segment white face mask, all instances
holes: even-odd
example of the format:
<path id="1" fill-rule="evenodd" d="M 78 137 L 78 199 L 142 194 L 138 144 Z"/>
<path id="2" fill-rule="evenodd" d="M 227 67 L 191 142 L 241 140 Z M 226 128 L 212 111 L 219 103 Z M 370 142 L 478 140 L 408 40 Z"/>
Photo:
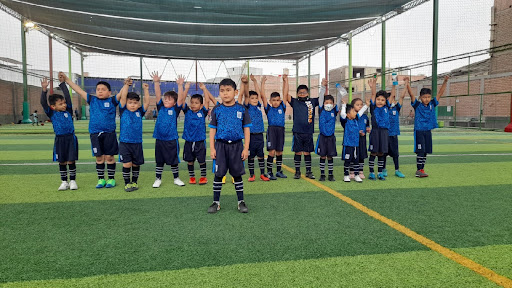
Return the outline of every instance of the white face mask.
<path id="1" fill-rule="evenodd" d="M 334 107 L 334 105 L 332 104 L 325 104 L 324 106 L 324 110 L 329 111 L 331 111 Z"/>

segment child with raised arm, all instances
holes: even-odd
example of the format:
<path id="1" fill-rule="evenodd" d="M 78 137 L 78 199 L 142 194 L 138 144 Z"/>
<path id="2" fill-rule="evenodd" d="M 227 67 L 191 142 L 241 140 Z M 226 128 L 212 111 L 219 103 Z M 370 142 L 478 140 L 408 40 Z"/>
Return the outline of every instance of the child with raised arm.
<path id="1" fill-rule="evenodd" d="M 287 96 L 289 91 L 288 75 L 283 75 L 283 95 L 288 98 L 288 101 L 293 109 L 293 140 L 292 149 L 295 153 L 294 159 L 296 172 L 294 178 L 295 179 L 301 179 L 301 173 L 300 169 L 301 161 L 301 156 L 304 155 L 306 170 L 306 178 L 316 179 L 311 170 L 311 157 L 310 153 L 314 151 L 313 137 L 314 129 L 315 109 L 319 103 L 318 98 L 310 98 L 309 93 L 309 88 L 305 85 L 299 85 L 296 90 L 297 94 L 297 98 L 289 97 Z"/>
<path id="2" fill-rule="evenodd" d="M 235 96 L 238 92 L 236 88 L 236 83 L 230 79 L 224 79 L 219 84 L 219 93 L 223 103 L 216 105 L 211 114 L 212 119 L 209 125 L 210 129 L 210 156 L 214 161 L 213 165 L 215 176 L 213 184 L 213 203 L 208 209 L 208 213 L 216 213 L 220 208 L 220 196 L 223 184 L 222 179 L 228 171 L 234 179 L 235 188 L 238 200 L 238 210 L 242 213 L 247 213 L 248 209 L 244 200 L 244 189 L 242 175 L 245 175 L 244 162 L 248 158 L 250 141 L 250 134 L 251 120 L 247 109 L 242 105 L 235 101 Z"/>
<path id="3" fill-rule="evenodd" d="M 46 115 L 51 119 L 55 136 L 53 155 L 53 161 L 59 162 L 59 169 L 62 182 L 58 189 L 60 191 L 69 189 L 74 190 L 78 189 L 76 181 L 76 166 L 75 161 L 78 160 L 78 142 L 74 132 L 73 115 L 72 103 L 69 91 L 64 82 L 64 78 L 59 72 L 60 87 L 64 95 L 54 94 L 47 96 L 47 88 L 49 83 L 46 77 L 41 82 L 42 92 L 40 102 Z M 70 183 L 67 182 L 68 176 L 68 166 L 69 168 L 69 175 Z"/>
<path id="4" fill-rule="evenodd" d="M 419 102 L 416 98 L 410 86 L 409 81 L 406 81 L 407 90 L 411 98 L 411 105 L 415 111 L 414 124 L 414 151 L 417 155 L 417 170 L 415 176 L 421 178 L 428 177 L 428 174 L 423 170 L 426 162 L 427 154 L 432 154 L 432 137 L 431 130 L 437 128 L 437 121 L 435 113 L 435 108 L 439 103 L 439 101 L 445 92 L 449 76 L 445 76 L 444 81 L 440 90 L 436 97 L 432 99 L 432 91 L 428 88 L 421 88 L 420 93 Z"/>
<path id="5" fill-rule="evenodd" d="M 363 173 L 365 159 L 368 158 L 368 151 L 366 135 L 371 132 L 370 126 L 370 122 L 367 114 L 363 113 L 362 115 L 358 117 L 359 129 L 359 145 L 357 151 L 358 160 L 359 164 L 359 176 L 361 179 L 365 179 L 364 172 Z M 352 107 L 354 108 L 355 112 L 359 114 L 359 111 L 363 108 L 364 104 L 362 98 L 354 98 L 351 102 Z M 355 175 L 353 170 L 351 167 L 350 179 L 354 179 Z"/>
<path id="6" fill-rule="evenodd" d="M 319 116 L 319 133 L 316 144 L 315 153 L 320 156 L 320 169 L 321 175 L 319 181 L 325 181 L 325 163 L 327 158 L 328 164 L 328 181 L 335 181 L 333 173 L 333 157 L 337 156 L 335 129 L 337 115 L 339 114 L 339 106 L 334 104 L 334 97 L 331 95 L 324 95 L 326 91 L 325 87 L 329 84 L 326 79 L 322 79 L 321 87 L 319 91 L 319 106 L 318 110 Z M 339 97 L 337 102 L 341 103 L 341 97 Z"/>
<path id="7" fill-rule="evenodd" d="M 185 185 L 179 177 L 179 170 L 178 166 L 179 162 L 179 138 L 177 130 L 177 119 L 185 99 L 186 95 L 183 89 L 183 85 L 185 80 L 183 76 L 179 75 L 176 81 L 178 88 L 178 94 L 173 91 L 166 91 L 162 99 L 161 95 L 160 82 L 160 77 L 156 71 L 152 75 L 154 83 L 158 112 L 158 116 L 155 125 L 153 136 L 156 140 L 155 145 L 156 178 L 152 188 L 160 188 L 162 181 L 162 176 L 165 164 L 171 166 L 171 170 L 174 178 L 174 184 L 178 186 L 183 186 Z M 188 90 L 190 83 L 187 83 L 184 88 Z"/>
<path id="8" fill-rule="evenodd" d="M 116 185 L 115 179 L 116 163 L 114 155 L 117 155 L 119 151 L 116 130 L 116 108 L 119 103 L 120 96 L 123 92 L 127 93 L 128 88 L 131 84 L 131 79 L 126 79 L 123 87 L 117 95 L 111 97 L 111 88 L 109 83 L 100 80 L 96 85 L 96 95 L 91 95 L 84 91 L 63 73 L 61 72 L 65 78 L 66 83 L 84 99 L 90 106 L 90 113 L 89 130 L 93 156 L 96 156 L 96 169 L 98 177 L 96 188 L 110 188 Z M 108 179 L 106 182 L 104 177 L 105 167 L 105 162 L 107 162 L 107 169 Z"/>
<path id="9" fill-rule="evenodd" d="M 397 102 L 393 94 L 390 98 L 389 115 L 390 124 L 389 131 L 389 140 L 388 153 L 384 158 L 383 173 L 384 177 L 387 177 L 386 160 L 388 156 L 392 157 L 394 163 L 395 169 L 395 176 L 401 178 L 405 178 L 405 176 L 399 169 L 399 152 L 398 135 L 400 135 L 400 125 L 399 127 L 400 119 L 400 113 L 407 90 L 408 89 L 404 89 L 398 101 Z"/>

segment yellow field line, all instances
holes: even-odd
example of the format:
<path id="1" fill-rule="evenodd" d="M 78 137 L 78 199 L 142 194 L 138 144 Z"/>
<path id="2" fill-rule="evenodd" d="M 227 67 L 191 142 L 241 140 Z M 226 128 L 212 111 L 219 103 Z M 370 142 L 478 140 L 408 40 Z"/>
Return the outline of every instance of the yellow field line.
<path id="1" fill-rule="evenodd" d="M 392 228 L 415 240 L 425 246 L 456 262 L 457 263 L 468 268 L 499 285 L 503 287 L 512 288 L 512 280 L 495 272 L 494 271 L 479 264 L 470 259 L 463 256 L 431 240 L 396 222 L 388 218 L 383 216 L 377 212 L 346 196 L 316 181 L 307 178 L 303 175 L 303 179 L 336 197 L 366 214 L 386 224 Z M 296 171 L 285 165 L 281 166 L 293 174 Z"/>

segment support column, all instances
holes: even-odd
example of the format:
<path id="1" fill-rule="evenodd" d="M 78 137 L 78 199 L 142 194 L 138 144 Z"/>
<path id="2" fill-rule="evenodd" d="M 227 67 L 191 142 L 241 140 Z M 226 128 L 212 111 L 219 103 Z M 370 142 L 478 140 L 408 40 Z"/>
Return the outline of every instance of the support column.
<path id="1" fill-rule="evenodd" d="M 433 0 L 433 36 L 432 59 L 432 98 L 437 97 L 437 78 L 438 74 L 437 70 L 438 66 L 438 28 L 439 12 L 438 14 L 439 6 L 439 0 Z M 435 112 L 437 120 L 438 111 L 438 107 L 437 106 Z"/>
<path id="2" fill-rule="evenodd" d="M 144 97 L 143 84 L 143 57 L 140 57 L 140 90 L 141 106 L 143 107 L 144 105 L 143 101 Z M 142 118 L 142 120 L 144 120 L 146 119 L 144 115 Z"/>
<path id="3" fill-rule="evenodd" d="M 382 56 L 381 73 L 381 90 L 386 90 L 386 23 L 384 19 L 381 24 L 382 28 L 382 45 L 381 52 Z"/>
<path id="4" fill-rule="evenodd" d="M 299 85 L 299 62 L 300 61 L 296 60 L 296 78 L 295 76 L 296 80 L 296 89 Z M 284 95 L 283 96 L 284 98 Z"/>
<path id="5" fill-rule="evenodd" d="M 84 58 L 82 52 L 80 53 L 81 65 L 81 87 L 85 92 L 84 77 Z M 79 97 L 79 100 L 81 104 L 81 120 L 86 120 L 86 106 L 81 97 Z"/>
<path id="6" fill-rule="evenodd" d="M 330 94 L 329 92 L 329 78 L 328 61 L 328 48 L 329 47 L 325 46 L 325 79 L 327 79 L 328 81 L 328 83 L 325 88 L 326 88 L 325 96 L 326 95 Z"/>
<path id="7" fill-rule="evenodd" d="M 196 81 L 195 88 L 197 92 L 198 86 L 197 82 L 198 78 L 198 62 L 199 61 L 195 60 L 195 83 Z"/>
<path id="8" fill-rule="evenodd" d="M 351 103 L 352 99 L 352 81 L 353 75 L 352 56 L 352 33 L 349 33 L 348 37 L 349 53 L 349 57 L 348 55 L 349 61 L 349 78 L 348 93 L 349 97 L 348 102 Z"/>
<path id="9" fill-rule="evenodd" d="M 27 124 L 32 123 L 29 116 L 30 114 L 30 108 L 28 100 L 27 66 L 26 47 L 26 36 L 25 31 L 24 22 L 25 21 L 21 20 L 21 29 L 22 51 L 22 56 L 23 78 L 23 93 L 24 97 L 23 104 L 23 119 L 21 123 Z"/>
<path id="10" fill-rule="evenodd" d="M 71 81 L 73 81 L 72 73 L 72 69 L 71 52 L 71 47 L 68 43 L 68 76 Z M 73 92 L 72 87 L 68 85 L 69 92 L 72 99 Z M 78 97 L 80 97 L 79 95 Z"/>
<path id="11" fill-rule="evenodd" d="M 311 54 L 308 54 L 308 88 L 311 92 Z"/>
<path id="12" fill-rule="evenodd" d="M 52 37 L 50 36 L 48 36 L 49 42 L 49 77 L 50 95 L 54 93 L 53 90 L 53 60 Z"/>

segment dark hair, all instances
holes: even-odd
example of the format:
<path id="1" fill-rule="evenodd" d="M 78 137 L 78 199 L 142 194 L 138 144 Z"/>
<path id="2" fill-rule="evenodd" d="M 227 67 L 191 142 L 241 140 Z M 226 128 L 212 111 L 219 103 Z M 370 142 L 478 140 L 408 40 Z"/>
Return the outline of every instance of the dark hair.
<path id="1" fill-rule="evenodd" d="M 420 91 L 420 96 L 422 96 L 426 94 L 430 94 L 431 96 L 432 92 L 431 89 L 427 88 L 422 88 Z"/>
<path id="2" fill-rule="evenodd" d="M 59 94 L 51 94 L 48 98 L 49 104 L 51 105 L 55 105 L 58 99 L 59 100 L 65 100 L 64 96 L 63 96 Z"/>
<path id="3" fill-rule="evenodd" d="M 99 81 L 98 83 L 97 81 L 96 87 L 99 85 L 104 85 L 109 89 L 107 90 L 111 91 L 111 87 L 110 84 L 104 81 Z"/>
<path id="4" fill-rule="evenodd" d="M 346 106 L 346 114 L 350 114 L 348 113 L 353 109 L 355 108 L 350 104 L 349 104 L 347 105 Z"/>
<path id="5" fill-rule="evenodd" d="M 138 101 L 140 101 L 140 97 L 137 93 L 133 92 L 128 92 L 127 96 L 127 100 L 130 99 Z"/>
<path id="6" fill-rule="evenodd" d="M 178 96 L 178 94 L 174 91 L 168 91 L 164 93 L 164 97 L 170 97 L 174 99 L 175 101 L 176 102 L 177 102 Z"/>
<path id="7" fill-rule="evenodd" d="M 256 91 L 250 90 L 249 93 L 249 97 L 253 95 L 259 96 L 258 95 L 258 93 Z"/>
<path id="8" fill-rule="evenodd" d="M 221 86 L 230 86 L 235 90 L 237 89 L 236 84 L 234 81 L 228 78 L 223 79 L 219 84 L 219 88 Z"/>
<path id="9" fill-rule="evenodd" d="M 277 92 L 272 92 L 270 96 L 270 98 L 276 98 L 276 97 L 280 98 L 280 94 Z"/>
<path id="10" fill-rule="evenodd" d="M 363 102 L 364 103 L 362 99 L 360 98 L 355 98 L 351 101 L 350 105 L 354 106 L 356 102 L 357 103 L 359 101 Z"/>
<path id="11" fill-rule="evenodd" d="M 309 89 L 307 85 L 302 85 L 304 84 L 300 85 L 297 87 L 296 93 L 297 92 L 298 94 L 299 90 L 306 89 L 309 94 Z"/>
<path id="12" fill-rule="evenodd" d="M 324 98 L 324 103 L 329 100 L 333 101 L 334 104 L 334 97 L 331 95 L 325 95 Z"/>
<path id="13" fill-rule="evenodd" d="M 376 98 L 380 96 L 385 97 L 383 98 L 388 99 L 389 95 L 388 97 L 389 94 L 386 91 L 382 90 L 378 91 L 376 94 Z"/>
<path id="14" fill-rule="evenodd" d="M 203 105 L 203 96 L 199 94 L 194 94 L 191 96 L 191 100 L 194 99 L 198 99 L 201 105 L 202 103 Z"/>

